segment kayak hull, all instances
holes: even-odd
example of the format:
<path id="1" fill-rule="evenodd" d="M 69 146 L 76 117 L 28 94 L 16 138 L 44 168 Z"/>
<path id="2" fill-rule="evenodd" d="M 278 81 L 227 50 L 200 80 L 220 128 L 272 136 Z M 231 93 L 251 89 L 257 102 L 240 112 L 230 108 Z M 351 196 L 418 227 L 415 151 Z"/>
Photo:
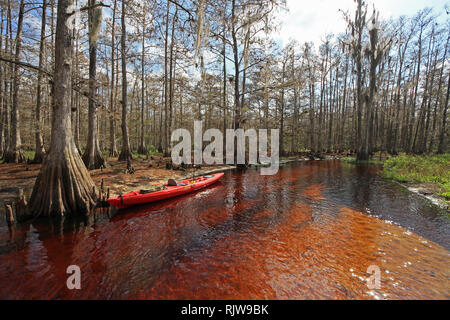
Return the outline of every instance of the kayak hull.
<path id="1" fill-rule="evenodd" d="M 211 177 L 196 177 L 194 183 L 192 179 L 179 181 L 182 185 L 172 186 L 164 185 L 164 190 L 157 191 L 149 193 L 141 193 L 141 190 L 128 193 L 121 196 L 114 197 L 107 199 L 108 203 L 120 209 L 128 208 L 132 206 L 146 204 L 168 199 L 190 193 L 204 188 L 213 184 L 223 177 L 224 173 L 210 174 Z"/>

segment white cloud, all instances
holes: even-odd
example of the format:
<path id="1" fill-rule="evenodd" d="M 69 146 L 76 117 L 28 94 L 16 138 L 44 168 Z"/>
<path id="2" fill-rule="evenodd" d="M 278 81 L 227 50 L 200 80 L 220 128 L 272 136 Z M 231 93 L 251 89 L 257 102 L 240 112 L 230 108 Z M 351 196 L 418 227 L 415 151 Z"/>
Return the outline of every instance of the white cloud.
<path id="1" fill-rule="evenodd" d="M 275 39 L 280 41 L 284 46 L 288 43 L 290 39 L 294 39 L 301 43 L 312 41 L 317 45 L 320 44 L 321 40 L 326 34 L 331 33 L 337 34 L 345 31 L 346 25 L 342 13 L 338 10 L 349 11 L 352 17 L 356 6 L 354 0 L 315 0 L 311 1 L 295 0 L 287 0 L 287 5 L 289 12 L 281 13 L 278 19 L 282 24 L 281 29 L 274 36 Z M 435 13 L 444 13 L 443 9 L 446 4 L 449 5 L 450 1 L 434 0 L 377 0 L 373 1 L 369 1 L 369 11 L 372 7 L 372 3 L 375 3 L 376 9 L 380 11 L 380 16 L 383 20 L 392 17 L 397 17 L 401 15 L 413 15 L 418 11 L 426 7 L 435 7 Z"/>
<path id="2" fill-rule="evenodd" d="M 280 14 L 279 20 L 283 23 L 278 35 L 274 37 L 280 40 L 285 46 L 290 39 L 294 39 L 301 43 L 312 41 L 318 44 L 323 36 L 328 33 L 336 33 L 345 31 L 345 23 L 338 9 L 347 10 L 352 9 L 354 5 L 353 0 L 340 1 L 326 0 L 304 1 L 292 0 L 288 0 L 287 4 L 289 12 Z"/>

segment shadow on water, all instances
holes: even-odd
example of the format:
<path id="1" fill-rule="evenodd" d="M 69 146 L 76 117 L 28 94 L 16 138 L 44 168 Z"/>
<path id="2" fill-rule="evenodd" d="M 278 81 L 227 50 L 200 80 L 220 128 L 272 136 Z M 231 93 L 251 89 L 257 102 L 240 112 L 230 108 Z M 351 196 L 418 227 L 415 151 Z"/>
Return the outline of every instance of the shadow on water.
<path id="1" fill-rule="evenodd" d="M 257 170 L 228 172 L 220 182 L 199 192 L 166 201 L 118 211 L 98 209 L 87 219 L 65 219 L 51 223 L 39 221 L 13 228 L 0 227 L 0 298 L 45 298 L 68 299 L 73 298 L 220 299 L 239 299 L 406 298 L 447 298 L 449 293 L 444 281 L 448 276 L 449 221 L 438 210 L 378 175 L 379 168 L 346 166 L 337 161 L 315 161 L 284 166 L 275 176 L 261 176 Z M 366 269 L 371 264 L 379 265 L 384 271 L 383 288 L 377 291 L 369 291 L 365 285 Z M 83 272 L 82 290 L 71 291 L 66 288 L 67 266 L 77 264 Z"/>

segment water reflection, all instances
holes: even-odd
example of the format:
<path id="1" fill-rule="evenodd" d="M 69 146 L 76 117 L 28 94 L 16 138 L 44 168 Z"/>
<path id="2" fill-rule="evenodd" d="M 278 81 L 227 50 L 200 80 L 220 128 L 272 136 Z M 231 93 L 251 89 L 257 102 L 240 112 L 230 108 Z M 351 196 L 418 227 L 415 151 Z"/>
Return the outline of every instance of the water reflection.
<path id="1" fill-rule="evenodd" d="M 100 212 L 90 221 L 66 222 L 55 227 L 42 223 L 25 225 L 10 232 L 5 228 L 0 230 L 0 298 L 60 298 L 231 299 L 350 299 L 449 298 L 448 276 L 449 221 L 439 211 L 377 175 L 377 168 L 343 166 L 338 162 L 325 161 L 296 164 L 282 168 L 275 177 L 262 176 L 255 170 L 225 174 L 222 181 L 198 193 L 151 205 L 129 209 L 114 216 L 109 212 Z M 66 267 L 72 264 L 79 265 L 82 271 L 82 290 L 66 290 Z M 367 267 L 375 264 L 382 269 L 382 289 L 369 291 L 366 284 Z"/>

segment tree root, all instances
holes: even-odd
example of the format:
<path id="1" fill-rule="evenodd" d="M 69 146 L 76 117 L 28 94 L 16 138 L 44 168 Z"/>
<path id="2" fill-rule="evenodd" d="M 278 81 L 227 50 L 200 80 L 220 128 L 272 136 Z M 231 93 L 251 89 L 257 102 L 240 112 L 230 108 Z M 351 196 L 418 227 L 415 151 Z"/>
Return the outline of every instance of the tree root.
<path id="1" fill-rule="evenodd" d="M 13 150 L 15 151 L 8 150 L 5 152 L 3 162 L 6 163 L 22 163 L 26 161 L 23 151 L 19 149 L 20 150 Z"/>
<path id="2" fill-rule="evenodd" d="M 141 155 L 148 155 L 148 150 L 144 147 L 146 146 L 139 146 L 138 150 L 137 148 L 137 153 Z"/>
<path id="3" fill-rule="evenodd" d="M 97 198 L 95 190 L 95 186 L 74 145 L 72 149 L 66 148 L 64 153 L 54 153 L 47 156 L 35 183 L 28 208 L 33 217 L 46 216 L 61 217 L 67 215 L 85 216 L 95 205 Z"/>
<path id="4" fill-rule="evenodd" d="M 82 157 L 82 159 L 88 170 L 93 170 L 102 168 L 106 168 L 107 164 L 107 163 L 100 151 L 96 148 L 95 147 L 94 156 L 94 162 L 92 163 L 90 162 L 90 158 L 89 154 L 88 149 L 88 147 Z"/>
<path id="5" fill-rule="evenodd" d="M 132 160 L 132 155 L 130 151 L 128 150 L 122 150 L 120 154 L 119 153 L 118 161 L 125 161 Z"/>

